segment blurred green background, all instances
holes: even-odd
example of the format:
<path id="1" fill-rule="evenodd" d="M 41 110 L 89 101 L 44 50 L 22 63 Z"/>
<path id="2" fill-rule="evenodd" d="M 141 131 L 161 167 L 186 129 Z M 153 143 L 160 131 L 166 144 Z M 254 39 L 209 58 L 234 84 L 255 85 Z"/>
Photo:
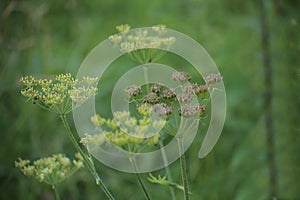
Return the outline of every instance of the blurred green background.
<path id="1" fill-rule="evenodd" d="M 265 110 L 264 99 L 265 92 L 260 9 L 260 1 L 218 0 L 178 0 L 168 1 L 156 0 L 148 1 L 140 0 L 116 1 L 93 0 L 87 1 L 70 0 L 62 1 L 57 0 L 47 1 L 11 1 L 1 0 L 0 5 L 0 143 L 0 199 L 53 199 L 51 188 L 23 175 L 14 166 L 14 161 L 19 157 L 26 159 L 35 159 L 55 153 L 62 152 L 72 157 L 74 150 L 57 115 L 42 110 L 26 101 L 20 94 L 20 86 L 18 81 L 21 76 L 31 74 L 41 76 L 70 72 L 75 75 L 83 59 L 97 44 L 115 32 L 115 25 L 127 23 L 134 27 L 142 27 L 165 23 L 169 28 L 182 32 L 198 41 L 208 52 L 214 60 L 223 76 L 228 100 L 226 123 L 221 137 L 213 151 L 205 159 L 199 160 L 197 155 L 201 144 L 201 132 L 187 153 L 188 169 L 192 199 L 270 199 L 269 166 L 266 147 L 267 141 L 264 117 Z M 299 118 L 300 110 L 299 79 L 300 67 L 300 2 L 296 0 L 266 0 L 265 5 L 265 12 L 270 33 L 269 37 L 272 63 L 273 99 L 271 106 L 273 112 L 275 148 L 272 152 L 275 157 L 277 192 L 278 199 L 300 199 L 300 122 Z M 133 174 L 119 172 L 97 162 L 97 168 L 116 199 L 144 199 L 143 194 Z M 106 199 L 103 192 L 98 188 L 86 170 L 82 170 L 58 186 L 62 199 Z M 113 84 L 128 65 L 133 63 L 128 62 L 123 69 L 121 65 L 109 70 L 103 82 L 105 89 L 100 93 L 104 103 L 109 97 L 109 91 Z M 151 184 L 145 180 L 154 199 L 170 199 L 169 188 Z M 180 169 L 177 161 L 170 166 L 175 180 L 180 183 Z M 182 199 L 182 191 L 177 191 L 178 199 Z M 165 63 L 175 63 L 171 56 Z M 153 173 L 164 175 L 164 170 Z M 141 176 L 146 179 L 147 173 Z M 100 112 L 108 113 L 108 109 Z"/>

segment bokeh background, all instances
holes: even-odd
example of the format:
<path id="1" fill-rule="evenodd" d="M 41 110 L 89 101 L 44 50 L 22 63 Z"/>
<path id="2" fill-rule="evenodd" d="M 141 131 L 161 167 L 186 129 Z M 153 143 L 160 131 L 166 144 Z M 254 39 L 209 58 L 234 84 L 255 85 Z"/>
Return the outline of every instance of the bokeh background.
<path id="1" fill-rule="evenodd" d="M 14 166 L 14 161 L 19 157 L 26 159 L 35 159 L 55 153 L 62 152 L 71 157 L 75 151 L 68 138 L 58 116 L 40 109 L 25 100 L 20 94 L 19 78 L 24 75 L 50 76 L 59 73 L 69 72 L 75 75 L 83 59 L 97 44 L 115 32 L 115 25 L 127 23 L 134 27 L 143 27 L 158 24 L 165 24 L 170 28 L 186 34 L 198 41 L 208 52 L 214 60 L 223 76 L 228 100 L 226 123 L 221 137 L 213 151 L 205 159 L 199 160 L 197 156 L 203 137 L 199 130 L 199 136 L 187 152 L 188 170 L 192 194 L 190 199 L 271 199 L 271 194 L 275 194 L 278 199 L 300 199 L 300 119 L 300 83 L 300 2 L 296 0 L 265 0 L 263 11 L 259 0 L 246 1 L 232 0 L 175 0 L 171 1 L 155 0 L 150 1 L 138 0 L 123 1 L 119 0 L 100 0 L 80 1 L 76 0 L 28 1 L 11 1 L 1 0 L 0 5 L 0 158 L 0 199 L 53 199 L 51 188 L 23 175 Z M 143 194 L 133 174 L 122 173 L 97 162 L 97 169 L 116 199 L 144 199 Z M 86 170 L 82 170 L 58 186 L 62 199 L 105 199 L 103 192 L 98 188 Z M 109 91 L 117 77 L 125 70 L 120 63 L 108 71 L 103 82 L 102 103 L 109 98 Z M 262 34 L 267 32 L 269 44 L 272 73 L 266 74 L 273 82 L 273 90 L 266 89 L 265 79 L 264 50 L 262 43 Z M 170 199 L 169 188 L 151 184 L 146 181 L 147 174 L 142 174 L 144 179 L 154 199 Z M 271 132 L 274 142 L 274 148 L 270 151 L 265 122 L 265 112 L 270 107 L 272 112 L 273 128 Z M 180 184 L 180 170 L 178 161 L 170 166 L 174 179 Z M 163 62 L 172 63 L 180 69 L 185 69 L 170 56 Z M 273 96 L 271 103 L 266 105 L 265 96 L 266 90 Z M 262 13 L 266 16 L 265 31 L 262 33 Z M 177 191 L 178 199 L 182 199 L 182 191 Z M 164 175 L 164 170 L 153 173 Z M 270 155 L 275 158 L 274 163 L 270 159 Z M 124 66 L 132 65 L 129 61 Z M 108 113 L 104 108 L 101 112 Z"/>

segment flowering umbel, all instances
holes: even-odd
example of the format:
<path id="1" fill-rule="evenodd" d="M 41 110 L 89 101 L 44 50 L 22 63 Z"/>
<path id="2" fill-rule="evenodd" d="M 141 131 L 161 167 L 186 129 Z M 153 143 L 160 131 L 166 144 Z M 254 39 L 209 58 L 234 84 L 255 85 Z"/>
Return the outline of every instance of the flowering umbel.
<path id="1" fill-rule="evenodd" d="M 106 142 L 110 142 L 120 147 L 129 151 L 136 152 L 140 152 L 146 147 L 150 147 L 158 143 L 160 136 L 157 132 L 164 126 L 164 121 L 157 119 L 153 119 L 149 116 L 152 111 L 151 108 L 144 105 L 140 107 L 141 114 L 143 117 L 139 119 L 135 117 L 130 116 L 130 113 L 126 111 L 122 111 L 114 112 L 113 119 L 106 119 L 97 114 L 91 118 L 92 123 L 97 127 L 102 129 L 103 131 L 93 135 L 85 134 L 85 137 L 81 139 L 81 143 L 88 147 L 89 145 L 93 145 L 100 146 Z"/>
<path id="2" fill-rule="evenodd" d="M 163 35 L 166 33 L 166 25 L 158 25 L 154 26 L 149 29 L 138 29 L 134 32 L 130 32 L 131 27 L 127 24 L 124 25 L 120 25 L 116 27 L 119 34 L 112 35 L 108 38 L 113 46 L 119 48 L 121 52 L 129 55 L 132 59 L 141 63 L 147 63 L 159 58 L 163 52 L 156 49 L 167 49 L 176 42 L 175 37 L 168 37 Z"/>
<path id="3" fill-rule="evenodd" d="M 71 160 L 63 154 L 55 154 L 50 157 L 42 158 L 31 163 L 32 161 L 19 159 L 18 161 L 15 161 L 15 166 L 20 169 L 23 174 L 27 176 L 31 176 L 39 181 L 50 185 L 53 187 L 64 180 L 72 175 L 81 168 L 84 168 L 83 159 L 78 152 L 74 156 L 78 159 Z"/>
<path id="4" fill-rule="evenodd" d="M 80 105 L 90 97 L 96 95 L 97 89 L 96 84 L 98 80 L 97 78 L 89 77 L 83 77 L 83 80 L 74 79 L 70 73 L 65 74 L 60 74 L 56 76 L 54 80 L 50 79 L 38 79 L 32 76 L 25 76 L 20 79 L 20 83 L 26 87 L 21 90 L 21 94 L 26 97 L 35 104 L 36 104 L 45 109 L 53 111 L 60 114 L 64 114 L 69 113 L 72 109 L 72 101 L 75 107 Z"/>

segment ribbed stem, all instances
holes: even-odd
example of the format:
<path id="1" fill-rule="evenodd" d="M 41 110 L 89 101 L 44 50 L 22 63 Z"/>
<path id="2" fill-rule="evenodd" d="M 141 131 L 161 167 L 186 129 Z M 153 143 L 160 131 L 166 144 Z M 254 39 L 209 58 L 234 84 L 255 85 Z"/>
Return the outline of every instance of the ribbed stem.
<path id="1" fill-rule="evenodd" d="M 77 151 L 81 154 L 88 169 L 93 176 L 96 182 L 96 184 L 100 186 L 100 187 L 104 192 L 108 198 L 108 199 L 113 200 L 114 200 L 114 198 L 96 171 L 94 164 L 90 157 L 84 152 L 78 143 L 74 135 L 71 130 L 68 122 L 65 115 L 60 115 L 60 117 L 63 122 L 64 126 L 67 131 L 68 135 L 70 139 Z"/>
<path id="2" fill-rule="evenodd" d="M 178 144 L 180 157 L 180 162 L 181 170 L 182 180 L 184 188 L 184 198 L 185 200 L 189 200 L 189 194 L 188 181 L 187 170 L 185 157 L 183 143 L 181 136 L 177 138 Z"/>

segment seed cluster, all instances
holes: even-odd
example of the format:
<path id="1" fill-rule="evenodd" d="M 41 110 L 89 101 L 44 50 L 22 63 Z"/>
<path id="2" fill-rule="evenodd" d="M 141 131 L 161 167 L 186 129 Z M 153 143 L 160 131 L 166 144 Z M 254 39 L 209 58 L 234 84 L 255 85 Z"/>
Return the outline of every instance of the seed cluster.
<path id="1" fill-rule="evenodd" d="M 223 77 L 219 74 L 221 73 L 213 73 L 205 77 L 205 82 L 206 80 L 207 84 L 213 84 L 219 82 L 223 80 Z"/>
<path id="2" fill-rule="evenodd" d="M 188 103 L 193 100 L 193 94 L 191 93 L 182 93 L 177 95 L 177 100 L 181 103 Z"/>
<path id="3" fill-rule="evenodd" d="M 162 88 L 163 87 L 159 84 L 155 84 L 151 86 L 151 91 L 154 93 L 159 94 L 161 92 Z"/>
<path id="4" fill-rule="evenodd" d="M 179 112 L 180 116 L 187 117 L 200 117 L 203 112 L 205 111 L 205 107 L 204 105 L 196 104 L 183 104 L 185 105 L 181 106 L 178 112 Z"/>
<path id="5" fill-rule="evenodd" d="M 163 91 L 162 97 L 165 99 L 169 100 L 173 100 L 176 96 L 176 94 L 175 89 L 167 89 Z"/>
<path id="6" fill-rule="evenodd" d="M 205 93 L 208 91 L 208 85 L 199 85 L 196 83 L 192 84 L 191 83 L 191 87 L 194 93 L 197 95 Z"/>
<path id="7" fill-rule="evenodd" d="M 53 186 L 62 181 L 73 174 L 79 169 L 84 167 L 83 159 L 79 153 L 74 156 L 78 159 L 71 160 L 63 154 L 55 154 L 50 157 L 42 158 L 31 163 L 29 160 L 24 160 L 20 159 L 17 161 L 15 161 L 15 166 L 19 168 L 23 174 L 27 176 L 31 176 L 37 179 L 38 181 L 46 183 Z"/>
<path id="8" fill-rule="evenodd" d="M 143 103 L 154 104 L 158 103 L 159 101 L 159 96 L 155 93 L 152 92 L 148 94 L 143 97 Z"/>
<path id="9" fill-rule="evenodd" d="M 153 106 L 153 108 L 154 112 L 158 114 L 158 115 L 162 117 L 169 116 L 172 114 L 172 107 L 170 106 L 165 103 L 160 103 Z"/>
<path id="10" fill-rule="evenodd" d="M 174 72 L 172 75 L 172 80 L 179 82 L 186 82 L 190 80 L 191 80 L 191 76 L 186 72 Z"/>
<path id="11" fill-rule="evenodd" d="M 182 108 L 178 109 L 179 116 L 188 117 L 199 117 L 205 110 L 205 106 L 203 105 L 193 103 L 193 100 L 199 96 L 203 98 L 208 94 L 208 90 L 210 86 L 206 84 L 204 85 L 200 85 L 196 83 L 190 83 L 191 77 L 187 72 L 174 72 L 170 78 L 175 81 L 180 83 L 180 87 L 176 89 L 172 88 L 165 88 L 160 84 L 156 83 L 152 84 L 150 88 L 151 92 L 147 93 L 140 87 L 134 85 L 126 87 L 125 91 L 129 96 L 136 99 L 136 107 L 138 111 L 142 105 L 143 106 L 152 107 L 154 112 L 163 117 L 167 117 L 172 116 L 174 108 L 170 105 L 174 103 L 179 103 Z M 142 96 L 140 100 L 136 98 L 137 94 Z M 214 75 L 210 75 L 207 77 L 214 77 Z M 141 101 L 141 103 L 138 102 Z"/>
<path id="12" fill-rule="evenodd" d="M 141 94 L 142 91 L 140 86 L 132 85 L 130 86 L 129 86 L 124 90 L 127 95 L 131 97 L 136 97 Z"/>

